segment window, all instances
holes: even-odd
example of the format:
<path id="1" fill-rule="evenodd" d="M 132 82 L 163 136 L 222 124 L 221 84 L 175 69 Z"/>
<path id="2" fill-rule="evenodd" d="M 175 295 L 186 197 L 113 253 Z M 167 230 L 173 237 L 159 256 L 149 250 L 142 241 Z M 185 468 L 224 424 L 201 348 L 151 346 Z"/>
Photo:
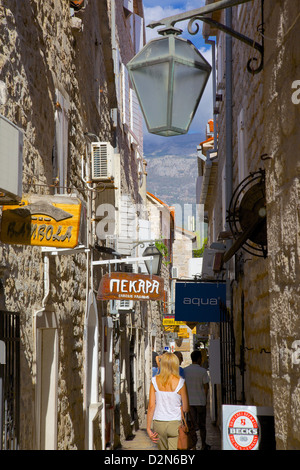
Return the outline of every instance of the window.
<path id="1" fill-rule="evenodd" d="M 142 18 L 138 15 L 134 15 L 134 46 L 135 54 L 136 54 L 143 48 L 144 44 L 144 37 L 143 33 L 144 27 L 144 23 L 143 18 Z"/>
<path id="2" fill-rule="evenodd" d="M 53 153 L 53 176 L 56 186 L 55 194 L 62 194 L 66 192 L 67 185 L 68 147 L 68 127 L 69 111 L 70 105 L 69 101 L 60 91 L 56 90 L 56 100 L 55 123 L 55 139 Z"/>
<path id="3" fill-rule="evenodd" d="M 217 86 L 219 90 L 224 89 L 225 64 L 225 35 L 224 33 L 220 33 L 218 38 L 217 51 Z"/>
<path id="4" fill-rule="evenodd" d="M 227 211 L 226 203 L 227 205 L 226 196 L 226 167 L 225 163 L 224 163 L 221 176 L 222 180 L 222 229 L 225 230 L 226 228 L 226 209 Z"/>
<path id="5" fill-rule="evenodd" d="M 123 63 L 121 67 L 122 71 L 122 122 L 128 129 L 130 131 L 128 137 L 130 143 L 134 142 L 135 144 L 139 146 L 139 154 L 142 154 L 143 132 L 143 120 L 137 97 L 135 91 L 130 87 L 129 82 L 129 78 L 128 71 Z"/>
<path id="6" fill-rule="evenodd" d="M 143 120 L 137 97 L 135 91 L 132 89 L 130 89 L 130 127 L 134 136 L 135 136 L 140 147 L 139 151 L 141 155 L 142 154 L 143 132 Z"/>
<path id="7" fill-rule="evenodd" d="M 125 12 L 126 17 L 127 16 L 134 12 L 133 0 L 123 0 L 123 4 Z"/>
<path id="8" fill-rule="evenodd" d="M 129 128 L 130 126 L 130 96 L 129 77 L 128 72 L 126 67 L 123 63 L 122 66 L 122 120 L 123 124 L 126 124 Z"/>
<path id="9" fill-rule="evenodd" d="M 244 111 L 242 108 L 238 116 L 238 120 L 237 125 L 238 133 L 237 137 L 238 141 L 238 172 L 239 182 L 240 182 L 246 177 L 247 173 L 247 164 L 245 156 L 245 137 L 246 139 L 244 120 Z"/>
<path id="10" fill-rule="evenodd" d="M 120 200 L 119 215 L 119 230 L 117 242 L 117 251 L 124 255 L 131 255 L 132 247 L 132 241 L 137 239 L 137 221 L 136 216 L 135 205 L 131 201 L 129 195 L 122 195 Z"/>

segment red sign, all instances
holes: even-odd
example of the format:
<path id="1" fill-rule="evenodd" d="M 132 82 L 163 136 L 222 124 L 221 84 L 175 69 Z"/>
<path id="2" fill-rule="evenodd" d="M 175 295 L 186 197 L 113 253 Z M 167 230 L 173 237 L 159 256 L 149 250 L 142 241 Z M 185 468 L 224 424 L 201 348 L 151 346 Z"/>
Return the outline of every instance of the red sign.
<path id="1" fill-rule="evenodd" d="M 257 418 L 252 413 L 245 411 L 241 411 L 234 413 L 230 420 L 228 427 L 228 432 L 230 441 L 234 448 L 238 450 L 250 450 L 254 449 L 258 442 L 259 438 L 259 428 Z"/>
<path id="2" fill-rule="evenodd" d="M 164 281 L 161 277 L 154 275 L 137 274 L 131 273 L 118 272 L 104 275 L 101 280 L 97 295 L 98 300 L 156 300 L 163 300 L 164 288 Z"/>

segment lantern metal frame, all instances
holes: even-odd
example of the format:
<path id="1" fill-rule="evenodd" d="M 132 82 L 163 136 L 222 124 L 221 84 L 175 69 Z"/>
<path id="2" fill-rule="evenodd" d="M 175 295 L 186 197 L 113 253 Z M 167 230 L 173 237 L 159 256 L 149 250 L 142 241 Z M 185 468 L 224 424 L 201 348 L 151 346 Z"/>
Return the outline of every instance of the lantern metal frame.
<path id="1" fill-rule="evenodd" d="M 147 246 L 142 255 L 143 256 L 145 265 L 147 270 L 150 275 L 159 275 L 161 270 L 162 260 L 162 254 L 155 245 L 156 244 L 152 244 Z M 158 260 L 157 269 L 153 269 L 156 260 L 155 259 L 157 256 Z M 149 260 L 145 259 L 149 256 Z"/>
<path id="2" fill-rule="evenodd" d="M 211 66 L 194 45 L 189 40 L 177 37 L 181 31 L 175 28 L 168 28 L 159 32 L 164 37 L 158 37 L 147 43 L 144 47 L 127 65 L 128 72 L 140 104 L 149 133 L 165 136 L 181 135 L 187 133 L 191 124 L 204 91 L 211 72 Z M 179 95 L 175 93 L 178 78 L 177 73 L 180 68 L 184 70 L 188 80 L 190 70 L 192 76 L 198 73 L 198 77 L 193 77 L 195 85 L 194 88 L 194 95 L 191 103 L 187 107 L 184 112 L 183 106 L 179 107 L 178 98 Z M 162 66 L 165 66 L 162 76 L 165 80 L 166 93 L 161 89 L 163 100 L 159 98 L 154 84 L 154 92 L 152 95 L 151 90 L 145 91 L 144 86 L 144 82 L 141 78 L 143 73 L 150 76 L 152 68 L 152 73 L 159 74 Z M 159 122 L 154 125 L 152 121 L 154 108 L 161 111 Z M 149 95 L 157 99 L 156 108 L 153 100 L 149 99 Z M 180 108 L 180 112 L 175 113 L 176 107 Z"/>

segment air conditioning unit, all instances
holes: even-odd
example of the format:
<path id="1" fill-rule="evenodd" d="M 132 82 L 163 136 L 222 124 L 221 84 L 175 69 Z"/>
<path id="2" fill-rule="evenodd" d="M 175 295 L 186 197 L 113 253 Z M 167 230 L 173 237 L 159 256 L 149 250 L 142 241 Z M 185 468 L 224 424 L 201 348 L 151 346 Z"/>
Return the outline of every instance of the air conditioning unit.
<path id="1" fill-rule="evenodd" d="M 203 255 L 202 274 L 202 278 L 205 279 L 215 279 L 217 274 L 218 270 L 216 270 L 217 261 L 216 256 L 217 255 L 224 253 L 225 249 L 225 245 L 224 245 L 220 243 L 212 243 L 209 248 L 207 246 L 204 250 Z"/>
<path id="2" fill-rule="evenodd" d="M 117 242 L 116 235 L 106 235 L 105 238 L 105 246 L 109 248 L 115 249 L 116 251 L 117 246 Z"/>
<path id="3" fill-rule="evenodd" d="M 117 300 L 116 303 L 116 310 L 119 312 L 128 312 L 133 310 L 133 306 L 134 306 L 133 300 Z"/>
<path id="4" fill-rule="evenodd" d="M 23 131 L 20 129 L 13 123 L 0 114 L 0 205 L 13 204 L 18 204 L 22 198 L 22 194 L 23 154 Z"/>
<path id="5" fill-rule="evenodd" d="M 109 142 L 91 142 L 91 152 L 92 174 L 92 181 L 105 181 L 114 179 L 113 166 L 113 148 Z"/>
<path id="6" fill-rule="evenodd" d="M 174 266 L 172 268 L 171 275 L 173 279 L 179 278 L 178 277 L 178 268 Z"/>

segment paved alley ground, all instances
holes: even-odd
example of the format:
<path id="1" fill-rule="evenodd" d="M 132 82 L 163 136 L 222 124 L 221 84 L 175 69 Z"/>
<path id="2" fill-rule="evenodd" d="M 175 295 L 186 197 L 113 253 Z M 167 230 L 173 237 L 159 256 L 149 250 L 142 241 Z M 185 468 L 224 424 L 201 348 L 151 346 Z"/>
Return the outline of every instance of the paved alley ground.
<path id="1" fill-rule="evenodd" d="M 146 429 L 146 414 L 145 419 L 143 424 L 140 429 L 134 432 L 133 436 L 130 440 L 126 440 L 122 442 L 122 450 L 145 450 L 149 451 L 153 450 L 157 450 L 157 445 L 152 442 L 148 436 Z M 213 424 L 210 419 L 208 410 L 207 417 L 207 442 L 211 447 L 210 451 L 217 450 L 221 450 L 221 433 L 218 427 Z M 198 431 L 198 441 L 197 445 L 196 450 L 201 450 L 201 440 Z"/>

